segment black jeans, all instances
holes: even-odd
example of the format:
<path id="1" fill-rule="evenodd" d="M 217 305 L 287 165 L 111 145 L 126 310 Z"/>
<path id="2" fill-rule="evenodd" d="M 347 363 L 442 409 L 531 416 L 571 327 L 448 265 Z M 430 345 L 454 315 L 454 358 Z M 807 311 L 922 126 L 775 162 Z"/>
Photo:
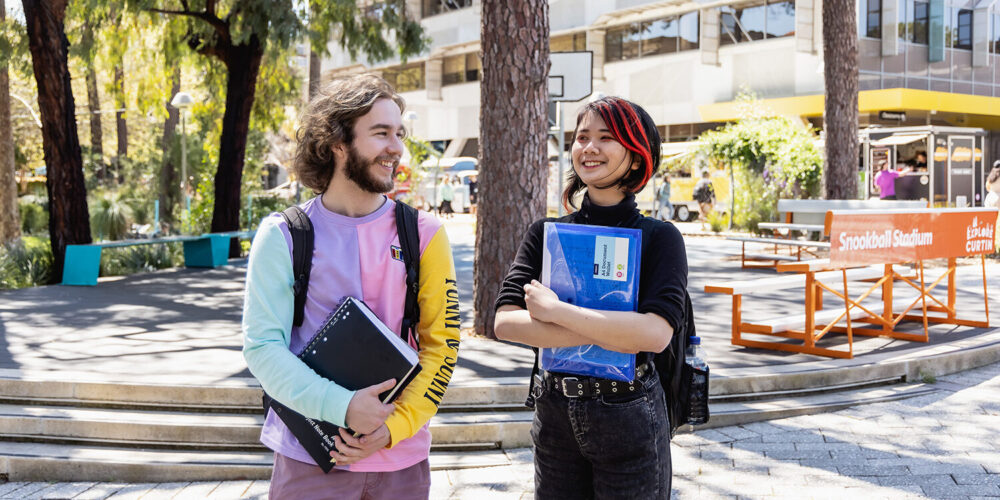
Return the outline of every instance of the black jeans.
<path id="1" fill-rule="evenodd" d="M 568 398 L 559 391 L 546 387 L 535 402 L 535 412 L 531 435 L 534 443 L 535 499 L 669 499 L 671 490 L 671 468 L 669 426 L 663 391 L 656 372 L 645 375 L 640 392 L 623 395 L 604 395 L 587 398 Z"/>

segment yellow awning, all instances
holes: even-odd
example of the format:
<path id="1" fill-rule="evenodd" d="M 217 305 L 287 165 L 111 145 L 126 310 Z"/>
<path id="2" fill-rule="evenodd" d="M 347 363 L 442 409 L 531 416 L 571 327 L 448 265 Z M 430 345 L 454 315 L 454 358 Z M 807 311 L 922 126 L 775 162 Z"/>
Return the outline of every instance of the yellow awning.
<path id="1" fill-rule="evenodd" d="M 1000 118 L 1000 98 L 913 89 L 896 88 L 890 89 L 871 90 L 859 92 L 859 112 L 868 113 L 886 110 L 900 111 L 913 110 L 961 114 L 986 118 Z M 811 117 L 824 115 L 824 94 L 783 98 L 764 99 L 760 101 L 763 107 L 777 115 Z M 709 122 L 718 122 L 733 121 L 740 118 L 739 107 L 743 104 L 733 101 L 698 106 L 702 121 Z"/>

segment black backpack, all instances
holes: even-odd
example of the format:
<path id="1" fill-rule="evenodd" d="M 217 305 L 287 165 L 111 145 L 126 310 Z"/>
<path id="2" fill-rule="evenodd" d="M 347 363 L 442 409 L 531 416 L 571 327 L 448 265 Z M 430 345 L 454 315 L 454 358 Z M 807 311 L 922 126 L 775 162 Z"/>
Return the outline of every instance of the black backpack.
<path id="1" fill-rule="evenodd" d="M 419 287 L 419 247 L 418 212 L 415 208 L 396 200 L 395 212 L 396 224 L 403 261 L 406 268 L 406 294 L 400 336 L 405 342 L 419 343 L 416 329 L 419 319 L 418 291 Z M 301 326 L 304 319 L 304 309 L 309 282 L 314 246 L 314 230 L 308 215 L 297 206 L 291 206 L 281 213 L 287 224 L 292 241 L 294 311 L 293 326 Z M 271 398 L 265 393 L 263 397 L 263 406 L 266 411 L 271 405 Z"/>
<path id="2" fill-rule="evenodd" d="M 701 203 L 709 203 L 715 198 L 714 187 L 711 182 L 700 182 L 696 186 L 692 194 L 693 199 Z"/>

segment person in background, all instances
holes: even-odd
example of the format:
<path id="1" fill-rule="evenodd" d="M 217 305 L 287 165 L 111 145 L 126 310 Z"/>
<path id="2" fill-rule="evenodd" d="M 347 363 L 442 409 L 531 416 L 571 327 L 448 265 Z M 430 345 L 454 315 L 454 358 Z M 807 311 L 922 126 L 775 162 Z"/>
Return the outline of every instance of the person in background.
<path id="1" fill-rule="evenodd" d="M 442 181 L 441 192 L 441 198 L 440 213 L 444 215 L 445 218 L 450 219 L 454 213 L 452 205 L 454 198 L 454 187 L 451 179 L 449 176 L 445 176 Z"/>
<path id="2" fill-rule="evenodd" d="M 673 207 L 670 201 L 671 193 L 670 173 L 665 172 L 662 177 L 662 181 L 657 193 L 657 199 L 658 203 L 657 210 L 654 216 L 662 220 L 668 221 L 673 219 Z"/>
<path id="3" fill-rule="evenodd" d="M 887 160 L 881 160 L 879 164 L 879 171 L 875 176 L 874 181 L 876 188 L 881 200 L 896 200 L 895 185 L 895 180 L 901 175 L 908 173 L 911 170 L 909 166 L 902 171 L 897 171 L 888 166 Z"/>
<path id="4" fill-rule="evenodd" d="M 478 175 L 471 175 L 469 178 L 468 189 L 469 187 L 469 193 L 470 211 L 473 215 L 476 214 L 477 209 L 478 195 Z"/>
<path id="5" fill-rule="evenodd" d="M 711 181 L 708 169 L 702 170 L 702 177 L 695 186 L 693 190 L 693 199 L 699 203 L 699 219 L 701 222 L 703 231 L 705 228 L 705 223 L 710 212 L 713 212 L 716 197 L 713 185 Z"/>
<path id="6" fill-rule="evenodd" d="M 986 195 L 984 199 L 984 207 L 995 208 L 1000 208 L 1000 159 L 994 162 L 991 172 L 988 174 L 985 185 L 986 189 Z"/>
<path id="7" fill-rule="evenodd" d="M 927 170 L 927 159 L 925 151 L 918 151 L 915 156 L 913 163 L 913 171 L 921 172 Z"/>

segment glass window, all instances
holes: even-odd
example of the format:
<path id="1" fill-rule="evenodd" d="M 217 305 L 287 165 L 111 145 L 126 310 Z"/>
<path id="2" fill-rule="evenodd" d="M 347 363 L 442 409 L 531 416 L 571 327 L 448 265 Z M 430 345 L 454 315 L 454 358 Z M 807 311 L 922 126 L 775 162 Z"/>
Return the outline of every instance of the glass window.
<path id="1" fill-rule="evenodd" d="M 639 55 L 641 33 L 638 27 L 634 24 L 608 30 L 606 37 L 606 62 L 637 58 Z"/>
<path id="2" fill-rule="evenodd" d="M 679 24 L 677 18 L 671 18 L 655 21 L 642 23 L 642 56 L 676 52 L 678 43 L 679 33 Z"/>
<path id="3" fill-rule="evenodd" d="M 795 8 L 793 0 L 781 2 L 767 4 L 766 23 L 767 38 L 794 36 L 795 32 Z"/>
<path id="4" fill-rule="evenodd" d="M 472 6 L 473 0 L 423 0 L 423 17 L 426 17 L 435 15 Z"/>
<path id="5" fill-rule="evenodd" d="M 863 8 L 862 12 L 863 18 L 863 36 L 873 38 L 881 38 L 881 0 L 862 0 L 861 3 Z"/>
<path id="6" fill-rule="evenodd" d="M 739 26 L 743 31 L 745 37 L 750 40 L 759 40 L 765 38 L 766 27 L 767 5 L 759 5 L 742 8 L 737 10 L 737 17 L 739 22 Z"/>
<path id="7" fill-rule="evenodd" d="M 954 8 L 946 8 L 944 10 L 944 21 L 945 47 L 954 47 L 954 39 L 956 38 L 955 27 L 957 24 L 957 17 L 958 9 Z"/>
<path id="8" fill-rule="evenodd" d="M 720 10 L 720 45 L 727 45 L 739 43 L 745 41 L 742 37 L 742 31 L 739 27 L 735 11 L 732 7 L 722 7 Z"/>
<path id="9" fill-rule="evenodd" d="M 929 7 L 929 3 L 924 1 L 917 1 L 913 3 L 912 16 L 910 22 L 911 26 L 909 30 L 910 40 L 912 43 L 926 45 L 928 44 Z"/>
<path id="10" fill-rule="evenodd" d="M 481 63 L 477 53 L 470 53 L 465 55 L 465 70 L 466 74 L 465 79 L 466 82 L 478 81 L 482 79 L 480 78 L 481 70 Z"/>
<path id="11" fill-rule="evenodd" d="M 990 45 L 992 53 L 1000 53 L 1000 15 L 992 15 L 992 39 Z"/>
<path id="12" fill-rule="evenodd" d="M 383 78 L 394 87 L 397 92 L 405 92 L 425 89 L 424 67 L 423 63 L 408 64 L 410 65 L 392 67 L 383 70 Z"/>
<path id="13" fill-rule="evenodd" d="M 586 50 L 586 37 L 585 33 L 575 33 L 573 34 L 558 36 L 550 39 L 550 52 L 563 52 L 582 51 Z"/>
<path id="14" fill-rule="evenodd" d="M 972 20 L 973 14 L 972 10 L 964 9 L 957 9 L 956 27 L 955 48 L 970 50 L 972 49 Z"/>
<path id="15" fill-rule="evenodd" d="M 699 13 L 696 11 L 681 16 L 679 20 L 680 27 L 679 50 L 690 50 L 699 48 Z"/>
<path id="16" fill-rule="evenodd" d="M 465 58 L 463 54 L 458 56 L 454 56 L 446 57 L 443 62 L 443 66 L 442 85 L 450 85 L 464 82 L 465 70 Z"/>

